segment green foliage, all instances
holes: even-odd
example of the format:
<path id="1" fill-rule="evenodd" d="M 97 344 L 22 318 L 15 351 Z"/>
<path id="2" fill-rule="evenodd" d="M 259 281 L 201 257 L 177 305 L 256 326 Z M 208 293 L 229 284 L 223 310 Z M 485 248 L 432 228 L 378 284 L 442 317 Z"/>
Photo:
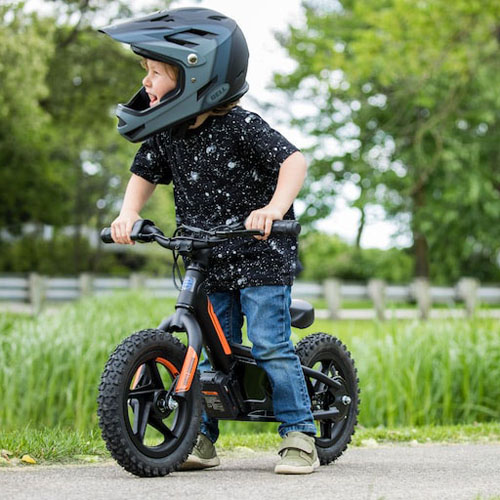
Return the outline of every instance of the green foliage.
<path id="1" fill-rule="evenodd" d="M 322 281 L 326 278 L 333 277 L 348 280 L 366 281 L 372 278 L 379 278 L 391 282 L 400 283 L 409 282 L 412 277 L 412 258 L 403 250 L 393 249 L 387 250 L 358 248 L 350 245 L 336 237 L 317 232 L 311 232 L 301 239 L 300 249 L 301 253 L 300 258 L 304 268 L 301 278 L 318 281 Z"/>
<path id="2" fill-rule="evenodd" d="M 396 321 L 385 322 L 357 321 L 343 322 L 316 321 L 314 325 L 305 331 L 300 332 L 301 336 L 319 330 L 327 331 L 339 337 L 347 345 L 355 360 L 360 380 L 361 401 L 360 423 L 365 426 L 406 426 L 437 425 L 497 421 L 500 417 L 500 388 L 495 380 L 500 374 L 500 334 L 498 321 L 474 318 L 470 320 L 456 319 L 426 321 Z"/>
<path id="3" fill-rule="evenodd" d="M 63 276 L 74 275 L 84 272 L 129 276 L 131 272 L 143 272 L 150 275 L 171 276 L 172 256 L 165 251 L 142 253 L 135 252 L 127 247 L 120 253 L 107 251 L 101 247 L 93 248 L 85 237 L 78 241 L 73 237 L 57 234 L 53 239 L 45 240 L 36 236 L 27 236 L 9 243 L 4 243 L 0 257 L 0 273 L 23 273 L 36 272 L 43 275 L 52 276 Z M 74 258 L 77 253 L 78 259 Z"/>
<path id="4" fill-rule="evenodd" d="M 490 330 L 492 323 L 448 321 L 444 323 L 430 325 L 426 327 L 417 322 L 401 329 L 393 325 L 368 342 L 357 339 L 351 346 L 355 356 L 361 359 L 371 358 L 369 372 L 366 366 L 359 366 L 360 381 L 368 397 L 364 398 L 365 425 L 424 425 L 495 420 L 500 417 L 500 388 L 491 384 L 493 377 L 497 377 L 500 352 L 498 333 Z M 396 375 L 388 377 L 388 373 Z"/>
<path id="5" fill-rule="evenodd" d="M 75 228 L 73 245 L 67 245 L 75 264 L 88 261 L 88 250 L 82 234 L 84 226 L 98 228 L 108 225 L 117 215 L 128 176 L 128 168 L 138 147 L 121 138 L 116 131 L 115 105 L 126 100 L 139 88 L 143 73 L 137 57 L 129 50 L 99 33 L 94 25 L 97 18 L 100 24 L 106 24 L 107 16 L 125 17 L 134 15 L 127 2 L 120 0 L 93 1 L 53 0 L 53 16 L 42 17 L 34 13 L 28 14 L 21 3 L 1 5 L 0 10 L 0 176 L 0 228 L 5 228 L 12 234 L 20 234 L 23 223 L 48 224 L 56 228 L 71 226 Z M 156 216 L 165 212 L 171 213 L 172 195 L 164 192 L 165 202 L 150 205 L 149 212 Z"/>
<path id="6" fill-rule="evenodd" d="M 54 30 L 51 23 L 39 20 L 34 16 L 23 15 L 20 7 L 13 8 L 2 4 L 0 8 L 0 108 L 0 185 L 2 202 L 0 206 L 0 226 L 12 226 L 28 220 L 53 222 L 57 221 L 57 208 L 50 204 L 50 200 L 57 200 L 57 189 L 50 180 L 55 171 L 48 158 L 49 154 L 46 142 L 46 130 L 51 124 L 50 116 L 41 105 L 41 101 L 47 96 L 49 91 L 46 81 L 48 63 L 54 52 L 53 40 Z"/>
<path id="7" fill-rule="evenodd" d="M 80 430 L 96 428 L 96 393 L 102 368 L 114 346 L 133 331 L 158 324 L 162 317 L 174 308 L 167 300 L 167 310 L 165 310 L 165 301 L 153 301 L 135 294 L 127 294 L 104 298 L 96 298 L 65 307 L 59 313 L 44 315 L 36 320 L 26 318 L 16 322 L 14 328 L 4 328 L 3 320 L 0 316 L 0 359 L 2 367 L 0 371 L 0 391 L 5 401 L 9 400 L 13 403 L 0 408 L 0 419 L 4 428 L 13 428 L 19 426 L 19 415 L 23 415 L 23 425 L 29 423 L 35 427 L 64 425 Z M 20 389 L 30 397 L 20 397 Z"/>
<path id="8" fill-rule="evenodd" d="M 319 330 L 338 335 L 351 350 L 359 372 L 362 401 L 360 421 L 363 426 L 386 425 L 390 426 L 465 423 L 496 421 L 500 418 L 500 326 L 497 321 L 473 319 L 421 322 L 341 322 L 317 321 L 313 328 L 294 332 L 297 338 Z M 117 344 L 132 332 L 158 324 L 163 317 L 173 312 L 173 301 L 154 299 L 145 294 L 127 293 L 89 299 L 64 307 L 56 313 L 43 314 L 36 319 L 0 316 L 0 392 L 7 404 L 0 406 L 0 418 L 3 432 L 28 425 L 37 428 L 62 426 L 82 431 L 96 428 L 96 392 L 101 372 L 110 353 Z M 269 426 L 246 426 L 247 431 L 269 430 Z M 238 430 L 243 430 L 245 424 L 238 423 Z"/>
<path id="9" fill-rule="evenodd" d="M 289 95 L 289 101 L 305 103 L 293 121 L 312 137 L 310 175 L 304 199 L 308 205 L 304 219 L 308 222 L 329 213 L 334 197 L 346 183 L 357 185 L 359 196 L 353 204 L 363 212 L 373 204 L 382 204 L 387 214 L 413 235 L 417 274 L 436 277 L 436 273 L 448 275 L 448 281 L 461 274 L 470 274 L 471 264 L 478 261 L 493 263 L 499 248 L 500 236 L 497 223 L 500 213 L 500 175 L 497 144 L 500 140 L 500 66 L 498 24 L 500 5 L 497 1 L 441 0 L 416 2 L 409 0 L 346 0 L 326 7 L 324 3 L 306 2 L 306 25 L 302 28 L 291 27 L 279 40 L 298 65 L 291 74 L 275 76 L 276 84 Z"/>

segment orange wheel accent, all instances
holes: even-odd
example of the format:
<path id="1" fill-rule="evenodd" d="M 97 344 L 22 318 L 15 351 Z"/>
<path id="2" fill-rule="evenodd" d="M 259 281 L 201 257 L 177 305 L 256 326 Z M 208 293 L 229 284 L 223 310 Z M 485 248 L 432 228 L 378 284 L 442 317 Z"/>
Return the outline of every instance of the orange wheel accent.
<path id="1" fill-rule="evenodd" d="M 135 389 L 137 385 L 139 379 L 142 373 L 142 372 L 144 365 L 139 366 L 139 367 L 134 375 L 131 389 Z"/>
<path id="2" fill-rule="evenodd" d="M 179 370 L 169 361 L 163 358 L 159 357 L 155 359 L 155 362 L 162 364 L 174 377 L 179 374 Z M 131 389 L 136 389 L 139 379 L 142 374 L 144 368 L 144 364 L 139 367 L 134 375 L 131 386 Z"/>
<path id="3" fill-rule="evenodd" d="M 159 357 L 154 360 L 166 367 L 173 376 L 177 376 L 179 374 L 179 370 L 169 361 L 163 358 Z"/>

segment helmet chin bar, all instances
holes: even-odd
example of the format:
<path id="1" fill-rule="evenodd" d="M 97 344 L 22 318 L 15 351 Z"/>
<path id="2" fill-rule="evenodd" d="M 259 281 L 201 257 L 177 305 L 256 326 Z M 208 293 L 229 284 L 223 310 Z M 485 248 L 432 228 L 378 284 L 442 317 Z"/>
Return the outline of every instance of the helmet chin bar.
<path id="1" fill-rule="evenodd" d="M 125 106 L 130 109 L 138 111 L 143 111 L 149 108 L 150 100 L 146 91 L 144 87 L 141 88 L 132 98 Z"/>
<path id="2" fill-rule="evenodd" d="M 150 115 L 162 112 L 169 102 L 176 97 L 176 89 L 169 93 L 156 105 L 152 107 L 149 106 L 149 98 L 143 86 L 127 104 L 119 104 L 117 108 L 116 113 L 119 121 L 118 128 L 119 133 L 129 141 L 134 143 L 144 141 L 152 135 L 161 131 L 170 130 L 176 136 L 182 136 L 190 126 L 196 122 L 196 118 L 201 114 L 228 103 L 236 101 L 242 97 L 248 90 L 248 85 L 246 82 L 240 92 L 215 104 L 210 108 L 206 109 L 174 121 L 160 128 L 156 129 L 155 133 L 144 134 L 145 125 L 141 124 L 137 127 L 131 129 L 130 123 L 135 121 L 138 116 Z M 171 98 L 169 94 L 175 94 Z"/>
<path id="3" fill-rule="evenodd" d="M 150 99 L 144 87 L 141 87 L 137 93 L 131 98 L 129 102 L 121 106 L 123 106 L 135 111 L 142 112 L 150 109 Z M 163 96 L 155 107 L 167 102 L 175 97 L 179 94 L 181 89 L 176 88 Z"/>

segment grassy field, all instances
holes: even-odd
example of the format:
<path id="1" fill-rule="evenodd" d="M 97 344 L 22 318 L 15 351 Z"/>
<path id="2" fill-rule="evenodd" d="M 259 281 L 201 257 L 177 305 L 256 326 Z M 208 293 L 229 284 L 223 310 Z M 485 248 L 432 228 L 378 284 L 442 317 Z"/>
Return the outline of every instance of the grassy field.
<path id="1" fill-rule="evenodd" d="M 313 331 L 324 331 L 338 336 L 350 349 L 358 367 L 362 399 L 360 422 L 364 427 L 404 427 L 465 424 L 500 421 L 500 325 L 496 320 L 476 319 L 467 320 L 397 321 L 378 322 L 372 321 L 316 321 L 314 328 L 294 332 L 294 341 Z M 34 430 L 41 428 L 70 428 L 78 432 L 91 433 L 96 431 L 96 398 L 100 374 L 108 356 L 117 343 L 134 331 L 156 325 L 173 310 L 173 303 L 137 293 L 124 293 L 111 296 L 89 299 L 63 307 L 55 313 L 43 314 L 36 319 L 8 314 L 0 315 L 0 392 L 2 396 L 0 419 L 4 432 L 14 432 L 27 426 Z M 227 422 L 223 426 L 222 432 L 248 433 L 275 430 L 275 424 L 265 425 Z"/>

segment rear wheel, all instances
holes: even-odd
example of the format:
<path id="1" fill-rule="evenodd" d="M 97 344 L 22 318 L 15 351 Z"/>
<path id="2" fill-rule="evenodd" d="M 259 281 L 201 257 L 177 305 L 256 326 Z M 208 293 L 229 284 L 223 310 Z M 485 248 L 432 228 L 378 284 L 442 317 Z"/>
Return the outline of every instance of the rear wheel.
<path id="1" fill-rule="evenodd" d="M 98 400 L 98 416 L 103 439 L 115 460 L 128 471 L 142 477 L 164 476 L 182 464 L 193 447 L 199 430 L 201 407 L 199 376 L 195 374 L 191 389 L 185 398 L 176 399 L 174 393 L 175 384 L 184 360 L 186 348 L 178 339 L 160 330 L 143 330 L 132 335 L 120 344 L 109 358 L 101 378 Z"/>
<path id="2" fill-rule="evenodd" d="M 304 338 L 296 345 L 296 351 L 302 365 L 311 368 L 320 372 L 331 380 L 333 384 L 328 384 L 306 373 L 306 382 L 311 400 L 311 409 L 315 415 L 317 427 L 316 446 L 321 464 L 328 464 L 340 456 L 347 447 L 355 430 L 358 415 L 359 395 L 357 372 L 350 354 L 345 345 L 338 339 L 325 333 L 315 333 Z"/>

